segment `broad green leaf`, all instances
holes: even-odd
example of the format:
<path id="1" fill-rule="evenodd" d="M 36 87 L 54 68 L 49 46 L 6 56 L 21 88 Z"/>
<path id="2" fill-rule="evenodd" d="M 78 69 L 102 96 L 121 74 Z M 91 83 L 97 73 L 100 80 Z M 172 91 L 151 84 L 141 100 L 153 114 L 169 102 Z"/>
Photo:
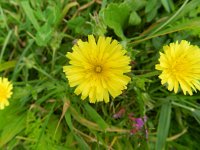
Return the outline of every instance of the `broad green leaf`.
<path id="1" fill-rule="evenodd" d="M 106 25 L 112 29 L 113 29 L 116 35 L 122 39 L 125 40 L 126 38 L 123 32 L 124 27 L 127 25 L 129 17 L 130 11 L 128 6 L 122 3 L 120 4 L 119 4 L 112 3 L 108 5 L 108 7 L 104 9 L 102 13 L 103 13 L 104 18 L 103 19 Z"/>
<path id="2" fill-rule="evenodd" d="M 24 114 L 23 114 L 20 116 L 15 115 L 11 116 L 9 117 L 11 117 L 9 122 L 4 126 L 3 130 L 0 130 L 2 132 L 0 138 L 0 147 L 2 147 L 3 146 L 13 138 L 20 132 L 25 128 L 26 114 L 25 112 Z M 3 118 L 2 121 L 4 120 Z M 8 121 L 7 119 L 6 121 Z"/>
<path id="3" fill-rule="evenodd" d="M 129 10 L 134 11 L 140 10 L 140 9 L 144 7 L 147 2 L 145 1 L 147 0 L 126 0 L 122 3 L 125 5 L 127 5 L 128 8 L 129 6 Z"/>
<path id="4" fill-rule="evenodd" d="M 129 19 L 129 25 L 139 25 L 141 23 L 141 19 L 139 15 L 134 11 L 132 12 L 131 13 Z"/>
<path id="5" fill-rule="evenodd" d="M 88 113 L 89 115 L 93 120 L 94 121 L 98 124 L 101 129 L 105 130 L 108 126 L 107 124 L 97 112 L 87 103 L 85 104 L 84 105 L 85 109 Z"/>
<path id="6" fill-rule="evenodd" d="M 170 125 L 171 113 L 171 103 L 169 102 L 167 102 L 162 104 L 160 113 L 158 126 L 157 133 L 156 148 L 154 149 L 158 150 L 162 150 L 163 149 L 165 145 L 166 139 L 167 138 Z"/>
<path id="7" fill-rule="evenodd" d="M 12 61 L 8 61 L 0 64 L 0 71 L 2 71 L 12 68 L 16 65 L 17 62 L 14 60 Z"/>

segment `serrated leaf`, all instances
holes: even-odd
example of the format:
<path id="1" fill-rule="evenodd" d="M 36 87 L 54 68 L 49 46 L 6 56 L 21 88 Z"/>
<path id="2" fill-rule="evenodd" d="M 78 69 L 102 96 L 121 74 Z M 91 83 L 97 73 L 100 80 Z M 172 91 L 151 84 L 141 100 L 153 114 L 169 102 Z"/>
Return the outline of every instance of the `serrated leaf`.
<path id="1" fill-rule="evenodd" d="M 123 4 L 118 4 L 112 3 L 110 4 L 109 4 L 107 8 L 103 10 L 103 17 L 104 15 L 103 19 L 106 25 L 112 29 L 113 29 L 116 35 L 122 39 L 125 40 L 126 38 L 123 32 L 124 27 L 127 25 L 129 17 L 130 11 L 128 6 L 122 3 Z"/>

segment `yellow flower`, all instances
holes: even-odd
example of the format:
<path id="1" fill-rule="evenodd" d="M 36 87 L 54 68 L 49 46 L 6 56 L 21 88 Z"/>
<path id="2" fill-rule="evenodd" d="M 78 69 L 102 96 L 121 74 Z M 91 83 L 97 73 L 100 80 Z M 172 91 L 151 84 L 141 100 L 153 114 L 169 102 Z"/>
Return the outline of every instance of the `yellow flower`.
<path id="1" fill-rule="evenodd" d="M 9 82 L 7 78 L 0 77 L 0 109 L 4 109 L 4 107 L 9 105 L 9 103 L 8 99 L 11 97 L 12 93 L 13 85 Z"/>
<path id="2" fill-rule="evenodd" d="M 179 88 L 179 84 L 183 92 L 186 96 L 187 91 L 191 96 L 193 93 L 193 89 L 196 93 L 197 89 L 200 90 L 200 51 L 199 47 L 191 45 L 190 44 L 190 43 L 184 40 L 183 39 L 180 43 L 176 42 L 177 43 L 172 43 L 168 46 L 164 46 L 163 49 L 164 49 L 164 53 L 160 53 L 159 64 L 156 65 L 156 69 L 162 71 L 161 75 L 158 77 L 161 79 L 161 83 L 163 84 L 167 83 L 168 85 L 168 90 L 172 91 L 173 89 L 176 94 Z"/>
<path id="3" fill-rule="evenodd" d="M 126 86 L 131 79 L 127 76 L 123 74 L 131 71 L 129 66 L 130 58 L 124 54 L 127 52 L 122 47 L 116 40 L 112 40 L 110 37 L 104 38 L 106 37 L 99 37 L 97 44 L 93 35 L 88 35 L 88 42 L 84 42 L 81 40 L 78 41 L 76 45 L 74 45 L 72 49 L 73 51 L 72 53 L 68 52 L 66 57 L 70 59 L 69 63 L 70 65 L 63 67 L 65 74 L 69 81 L 69 85 L 72 87 L 76 86 L 75 93 L 76 95 L 82 94 L 81 99 L 83 100 L 89 97 L 89 102 L 93 103 L 101 101 L 109 102 L 109 93 L 114 98 L 122 93 L 122 89 L 126 89 Z"/>

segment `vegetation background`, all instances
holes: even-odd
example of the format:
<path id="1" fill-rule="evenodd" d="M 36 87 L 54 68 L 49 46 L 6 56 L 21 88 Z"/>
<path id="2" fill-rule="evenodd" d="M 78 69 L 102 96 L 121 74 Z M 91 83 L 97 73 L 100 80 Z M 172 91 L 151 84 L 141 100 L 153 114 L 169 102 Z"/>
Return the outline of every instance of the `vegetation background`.
<path id="1" fill-rule="evenodd" d="M 134 149 L 156 149 L 199 150 L 200 127 L 200 93 L 197 93 L 192 96 L 184 96 L 182 92 L 177 94 L 167 91 L 166 87 L 162 86 L 158 78 L 159 72 L 155 70 L 155 64 L 158 63 L 159 51 L 162 51 L 162 46 L 174 41 L 187 40 L 192 44 L 200 46 L 200 0 L 78 0 L 0 0 L 0 75 L 9 78 L 14 85 L 14 93 L 10 100 L 10 105 L 0 112 L 0 149 L 13 150 L 20 150 L 33 149 L 44 150 L 103 149 L 118 150 L 125 149 L 129 150 Z M 128 89 L 120 96 L 106 104 L 104 103 L 89 104 L 88 101 L 81 101 L 79 97 L 72 93 L 74 89 L 70 88 L 63 72 L 62 67 L 68 63 L 65 55 L 79 38 L 86 40 L 88 34 L 94 34 L 97 38 L 101 35 L 109 36 L 119 41 L 127 50 L 132 60 L 132 71 L 129 75 L 132 79 L 128 86 Z M 133 118 L 143 118 L 144 126 L 139 130 L 134 129 L 136 124 Z M 146 122 L 143 117 L 147 118 Z"/>

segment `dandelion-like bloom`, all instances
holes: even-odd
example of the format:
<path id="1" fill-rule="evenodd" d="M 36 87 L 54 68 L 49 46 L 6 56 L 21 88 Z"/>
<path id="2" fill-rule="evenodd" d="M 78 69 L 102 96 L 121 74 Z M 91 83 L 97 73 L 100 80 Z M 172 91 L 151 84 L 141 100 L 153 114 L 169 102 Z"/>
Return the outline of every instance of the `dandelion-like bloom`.
<path id="1" fill-rule="evenodd" d="M 9 82 L 7 78 L 0 77 L 0 109 L 4 109 L 4 107 L 9 105 L 9 103 L 8 99 L 11 97 L 12 93 L 13 85 Z"/>
<path id="2" fill-rule="evenodd" d="M 72 87 L 76 86 L 75 93 L 77 95 L 81 94 L 81 99 L 83 100 L 89 97 L 89 102 L 93 103 L 101 101 L 109 102 L 109 93 L 114 98 L 122 93 L 122 89 L 126 89 L 126 86 L 131 79 L 127 76 L 123 74 L 131 71 L 129 66 L 130 58 L 126 56 L 126 52 L 119 43 L 115 40 L 113 40 L 109 37 L 99 37 L 97 44 L 93 35 L 88 35 L 88 42 L 83 42 L 82 40 L 78 40 L 77 44 L 72 47 L 73 53 L 68 52 L 66 57 L 70 59 L 69 63 L 70 65 L 63 67 L 65 74 L 69 81 L 69 85 Z"/>
<path id="3" fill-rule="evenodd" d="M 162 71 L 161 75 L 158 77 L 161 79 L 161 83 L 163 84 L 167 83 L 168 85 L 168 90 L 172 91 L 173 89 L 176 94 L 179 88 L 179 84 L 183 92 L 186 96 L 187 92 L 191 95 L 193 94 L 193 89 L 196 93 L 197 89 L 200 90 L 200 51 L 199 47 L 191 45 L 190 44 L 190 43 L 184 40 L 183 39 L 180 43 L 176 42 L 177 43 L 172 43 L 168 46 L 164 46 L 163 49 L 164 49 L 164 53 L 160 53 L 159 64 L 156 65 L 156 69 Z"/>

